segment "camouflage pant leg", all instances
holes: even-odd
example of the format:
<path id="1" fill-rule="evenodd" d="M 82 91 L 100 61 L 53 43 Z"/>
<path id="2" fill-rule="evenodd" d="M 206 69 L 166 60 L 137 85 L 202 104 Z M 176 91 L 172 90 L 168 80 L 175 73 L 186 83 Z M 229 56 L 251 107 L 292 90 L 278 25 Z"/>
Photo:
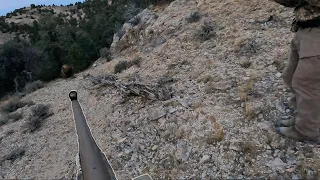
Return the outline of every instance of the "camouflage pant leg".
<path id="1" fill-rule="evenodd" d="M 291 42 L 290 48 L 290 52 L 289 59 L 283 71 L 282 76 L 283 79 L 285 84 L 289 87 L 292 93 L 292 96 L 290 100 L 290 104 L 296 109 L 296 94 L 293 88 L 292 87 L 292 81 L 294 73 L 297 67 L 299 61 L 299 57 L 298 50 L 296 46 L 297 37 L 295 36 L 293 40 Z"/>
<path id="2" fill-rule="evenodd" d="M 298 113 L 296 119 L 296 123 L 295 127 L 297 131 L 298 131 L 302 134 L 311 138 L 316 138 L 320 136 L 319 129 L 320 131 L 320 56 L 315 57 L 305 58 L 299 61 L 299 64 L 293 79 L 293 87 L 298 95 L 297 100 L 297 111 Z"/>
<path id="3" fill-rule="evenodd" d="M 298 31 L 295 37 L 294 45 L 296 48 L 299 55 L 299 59 L 298 64 L 296 68 L 291 82 L 293 91 L 296 95 L 297 103 L 297 114 L 296 118 L 295 129 L 302 134 L 310 138 L 316 138 L 320 137 L 320 28 L 306 28 Z"/>

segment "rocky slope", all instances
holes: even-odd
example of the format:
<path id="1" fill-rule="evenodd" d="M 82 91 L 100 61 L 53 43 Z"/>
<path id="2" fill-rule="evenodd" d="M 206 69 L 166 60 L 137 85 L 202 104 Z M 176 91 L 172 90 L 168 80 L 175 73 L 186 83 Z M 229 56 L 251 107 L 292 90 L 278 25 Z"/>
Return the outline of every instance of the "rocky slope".
<path id="1" fill-rule="evenodd" d="M 0 127 L 1 146 L 0 153 L 5 156 L 20 146 L 25 148 L 25 154 L 13 161 L 3 160 L 0 169 L 0 177 L 7 178 L 34 178 L 38 179 L 69 178 L 73 177 L 75 172 L 75 159 L 77 148 L 75 129 L 67 93 L 71 90 L 78 90 L 81 103 L 95 138 L 108 157 L 120 179 L 128 179 L 148 172 L 154 179 L 208 179 L 245 178 L 292 179 L 317 177 L 320 169 L 319 158 L 320 151 L 317 146 L 292 141 L 281 137 L 274 132 L 274 125 L 279 119 L 292 117 L 292 110 L 288 106 L 289 92 L 281 79 L 281 71 L 288 55 L 288 46 L 293 35 L 289 30 L 292 16 L 291 9 L 287 9 L 269 1 L 247 0 L 225 0 L 199 1 L 177 0 L 166 6 L 153 8 L 153 12 L 146 10 L 141 15 L 141 22 L 135 26 L 124 25 L 122 36 L 116 34 L 112 48 L 114 58 L 111 62 L 99 61 L 91 68 L 72 79 L 64 80 L 60 79 L 49 83 L 45 87 L 27 95 L 22 99 L 50 105 L 54 115 L 48 118 L 41 129 L 33 133 L 21 133 L 25 119 Z M 84 87 L 92 86 L 87 78 L 88 74 L 95 76 L 113 73 L 115 65 L 122 60 L 130 61 L 141 57 L 141 67 L 134 66 L 117 75 L 120 81 L 126 82 L 133 79 L 137 72 L 144 83 L 154 83 L 162 77 L 173 78 L 173 82 L 166 82 L 174 89 L 173 97 L 166 101 L 153 101 L 138 97 L 131 97 L 124 100 L 119 90 L 107 86 L 91 90 Z M 29 107 L 18 109 L 28 116 Z M 189 14 L 196 11 L 200 13 L 200 19 Z M 191 23 L 190 18 L 196 20 Z"/>

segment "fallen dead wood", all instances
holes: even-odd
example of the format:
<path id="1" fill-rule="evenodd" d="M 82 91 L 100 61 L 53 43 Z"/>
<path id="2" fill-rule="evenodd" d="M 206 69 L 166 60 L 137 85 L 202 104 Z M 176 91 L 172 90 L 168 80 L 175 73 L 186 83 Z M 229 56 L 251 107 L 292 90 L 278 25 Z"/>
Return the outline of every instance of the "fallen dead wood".
<path id="1" fill-rule="evenodd" d="M 89 88 L 85 87 L 87 89 L 91 90 L 100 88 L 104 86 L 110 86 L 118 89 L 123 93 L 128 96 L 141 96 L 148 99 L 153 100 L 159 100 L 164 101 L 170 99 L 172 95 L 172 92 L 171 88 L 162 83 L 150 84 L 148 84 L 142 83 L 140 78 L 137 74 L 134 81 L 136 82 L 125 83 L 118 81 L 116 77 L 112 75 L 108 75 L 100 76 L 95 77 L 91 75 L 87 75 L 86 77 L 94 86 L 93 88 Z"/>

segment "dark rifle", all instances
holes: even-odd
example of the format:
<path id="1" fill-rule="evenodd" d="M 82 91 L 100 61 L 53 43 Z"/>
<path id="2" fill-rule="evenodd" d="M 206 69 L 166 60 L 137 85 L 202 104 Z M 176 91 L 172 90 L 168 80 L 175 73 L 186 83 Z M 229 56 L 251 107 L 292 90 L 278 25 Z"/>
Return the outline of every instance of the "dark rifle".
<path id="1" fill-rule="evenodd" d="M 72 90 L 69 94 L 70 101 L 71 99 L 73 113 L 76 126 L 77 136 L 78 134 L 79 158 L 81 168 L 80 172 L 77 178 L 82 180 L 117 180 L 114 172 L 106 157 L 96 143 L 92 135 L 89 127 L 87 123 L 81 107 L 79 102 L 77 98 L 77 92 Z M 137 180 L 151 180 L 151 177 L 148 175 L 144 175 L 133 179 Z"/>

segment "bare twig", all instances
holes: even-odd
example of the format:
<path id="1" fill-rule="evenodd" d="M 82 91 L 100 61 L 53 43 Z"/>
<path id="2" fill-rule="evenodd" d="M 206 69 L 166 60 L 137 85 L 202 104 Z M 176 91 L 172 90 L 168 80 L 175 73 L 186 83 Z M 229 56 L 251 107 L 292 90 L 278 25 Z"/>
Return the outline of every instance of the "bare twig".
<path id="1" fill-rule="evenodd" d="M 123 93 L 127 95 L 131 95 L 140 96 L 153 100 L 166 100 L 170 99 L 172 94 L 171 89 L 163 85 L 158 84 L 154 85 L 148 85 L 141 82 L 141 78 L 137 73 L 135 77 L 135 82 L 127 83 L 123 83 L 118 81 L 116 77 L 112 75 L 96 76 L 98 77 L 90 76 L 92 75 L 87 76 L 87 79 L 93 83 L 93 84 L 99 88 L 103 86 L 111 86 L 118 89 Z M 93 89 L 97 89 L 95 88 L 90 88 Z"/>

